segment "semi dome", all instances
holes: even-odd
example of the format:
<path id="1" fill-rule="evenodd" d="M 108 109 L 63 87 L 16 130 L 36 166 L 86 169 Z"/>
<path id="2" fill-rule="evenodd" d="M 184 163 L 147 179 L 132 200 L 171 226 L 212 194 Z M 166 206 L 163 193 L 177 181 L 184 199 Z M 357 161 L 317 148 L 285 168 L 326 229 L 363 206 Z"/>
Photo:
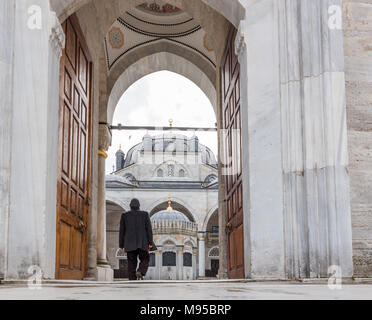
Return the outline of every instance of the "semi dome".
<path id="1" fill-rule="evenodd" d="M 160 135 L 152 136 L 145 135 L 142 142 L 134 146 L 129 150 L 126 159 L 125 157 L 124 168 L 128 167 L 138 162 L 138 152 L 175 152 L 179 153 L 186 152 L 184 153 L 191 152 L 201 152 L 201 158 L 203 163 L 211 166 L 217 169 L 217 161 L 215 156 L 211 149 L 200 143 L 198 137 L 194 136 L 190 138 L 184 135 L 178 134 L 164 134 Z"/>
<path id="2" fill-rule="evenodd" d="M 182 213 L 176 210 L 172 210 L 174 209 L 170 210 L 163 210 L 156 213 L 151 217 L 151 221 L 181 221 L 190 222 L 190 220 Z"/>

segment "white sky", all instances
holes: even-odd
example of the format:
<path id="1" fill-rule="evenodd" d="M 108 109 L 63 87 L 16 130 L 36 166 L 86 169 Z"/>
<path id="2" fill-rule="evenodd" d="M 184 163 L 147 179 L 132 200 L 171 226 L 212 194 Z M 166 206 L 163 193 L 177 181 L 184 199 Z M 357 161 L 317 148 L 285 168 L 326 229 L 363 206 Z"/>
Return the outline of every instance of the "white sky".
<path id="1" fill-rule="evenodd" d="M 182 76 L 168 71 L 160 71 L 144 77 L 133 84 L 122 96 L 115 111 L 113 123 L 115 125 L 119 124 L 133 126 L 169 126 L 168 120 L 173 118 L 173 126 L 186 127 L 215 127 L 216 117 L 211 104 L 206 95 L 193 82 Z M 121 144 L 125 155 L 131 147 L 142 141 L 142 137 L 146 134 L 146 131 L 119 131 L 115 130 L 113 133 L 112 145 L 108 152 L 109 157 L 106 162 L 106 174 L 111 173 L 115 164 L 115 154 Z M 217 155 L 217 133 L 213 132 L 208 132 L 202 133 L 198 132 L 197 135 L 201 143 L 208 146 Z M 191 137 L 194 132 L 184 132 L 183 134 Z M 150 135 L 164 133 L 160 132 L 149 131 Z"/>

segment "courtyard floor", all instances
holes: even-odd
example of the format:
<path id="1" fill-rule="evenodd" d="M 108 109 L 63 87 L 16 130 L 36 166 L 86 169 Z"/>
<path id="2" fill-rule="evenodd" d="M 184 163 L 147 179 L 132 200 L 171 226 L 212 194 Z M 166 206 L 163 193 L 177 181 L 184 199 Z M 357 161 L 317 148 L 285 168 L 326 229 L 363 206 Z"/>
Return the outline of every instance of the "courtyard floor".
<path id="1" fill-rule="evenodd" d="M 272 299 L 287 300 L 299 299 L 303 300 L 344 299 L 372 299 L 372 282 L 342 285 L 342 289 L 332 290 L 327 286 L 327 282 L 321 283 L 275 282 L 220 281 L 208 282 L 199 281 L 189 282 L 131 282 L 127 281 L 110 283 L 78 282 L 57 282 L 43 283 L 40 289 L 33 290 L 25 284 L 6 284 L 0 285 L 0 300 L 100 300 L 195 300 L 210 299 L 214 300 L 225 299 L 274 300 Z"/>

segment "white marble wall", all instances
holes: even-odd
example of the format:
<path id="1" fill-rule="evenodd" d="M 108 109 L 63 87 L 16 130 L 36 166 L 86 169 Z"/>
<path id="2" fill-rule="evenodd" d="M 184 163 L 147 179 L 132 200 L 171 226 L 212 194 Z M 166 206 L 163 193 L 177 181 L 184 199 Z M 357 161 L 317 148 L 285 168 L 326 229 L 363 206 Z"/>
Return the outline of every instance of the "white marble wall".
<path id="1" fill-rule="evenodd" d="M 55 237 L 56 227 L 55 215 L 56 201 L 56 187 L 58 124 L 59 60 L 61 47 L 64 39 L 58 22 L 49 9 L 49 2 L 45 0 L 26 0 L 13 3 L 15 11 L 13 17 L 15 25 L 14 34 L 13 76 L 9 78 L 12 88 L 12 96 L 10 103 L 12 114 L 8 133 L 11 137 L 11 159 L 9 171 L 11 177 L 9 186 L 8 195 L 9 206 L 8 217 L 7 269 L 4 274 L 6 278 L 23 278 L 28 277 L 27 269 L 32 265 L 36 265 L 41 268 L 45 277 L 54 278 Z M 29 19 L 36 13 L 35 28 Z M 40 11 L 40 24 L 37 15 Z M 28 11 L 34 7 L 36 11 Z M 8 14 L 13 15 L 11 10 Z"/>
<path id="2" fill-rule="evenodd" d="M 335 265 L 341 266 L 343 276 L 351 276 L 353 271 L 352 265 L 349 175 L 347 171 L 348 160 L 347 149 L 344 63 L 342 30 L 330 29 L 328 23 L 329 19 L 328 8 L 332 5 L 338 5 L 341 9 L 341 1 L 333 0 L 319 0 L 309 1 L 283 0 L 279 2 L 280 16 L 280 42 L 281 58 L 280 67 L 281 97 L 284 197 L 286 277 L 328 277 L 328 266 Z"/>
<path id="3" fill-rule="evenodd" d="M 14 24 L 14 0 L 5 0 L 0 2 L 0 86 L 1 90 L 0 99 L 0 152 L 0 238 L 0 278 L 4 276 L 6 266 L 7 254 L 8 221 L 9 211 L 10 170 L 11 164 L 11 145 L 12 109 L 12 93 L 13 83 L 12 79 L 13 47 L 14 40 L 13 36 Z"/>
<path id="4" fill-rule="evenodd" d="M 247 147 L 242 149 L 243 167 L 243 192 L 245 271 L 245 276 L 257 279 L 262 278 L 284 278 L 283 206 L 282 158 L 281 137 L 281 120 L 279 74 L 279 55 L 278 2 L 273 0 L 262 0 L 250 4 L 246 9 L 246 18 L 241 22 L 236 42 L 236 48 L 241 66 L 242 127 L 247 129 L 242 131 L 242 145 Z"/>

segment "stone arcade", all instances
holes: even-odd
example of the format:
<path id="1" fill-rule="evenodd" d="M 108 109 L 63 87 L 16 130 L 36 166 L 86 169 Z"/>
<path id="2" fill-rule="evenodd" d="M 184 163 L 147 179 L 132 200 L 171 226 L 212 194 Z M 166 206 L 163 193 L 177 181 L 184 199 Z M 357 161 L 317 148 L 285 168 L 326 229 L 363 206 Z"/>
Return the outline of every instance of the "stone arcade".
<path id="1" fill-rule="evenodd" d="M 113 280 L 113 272 L 107 260 L 105 177 L 105 156 L 111 142 L 110 126 L 117 102 L 127 88 L 144 75 L 161 70 L 169 70 L 185 76 L 196 83 L 211 100 L 217 117 L 220 154 L 226 157 L 219 160 L 219 236 L 220 278 L 282 279 L 327 277 L 329 265 L 339 265 L 344 277 L 372 275 L 372 165 L 370 160 L 372 147 L 371 116 L 372 59 L 370 46 L 372 34 L 372 3 L 362 0 L 170 0 L 151 7 L 152 0 L 1 0 L 0 5 L 0 178 L 0 276 L 9 279 L 27 279 L 29 266 L 40 265 L 45 278 Z M 343 14 L 342 29 L 335 27 L 335 7 Z M 241 130 L 241 142 L 234 132 Z"/>

